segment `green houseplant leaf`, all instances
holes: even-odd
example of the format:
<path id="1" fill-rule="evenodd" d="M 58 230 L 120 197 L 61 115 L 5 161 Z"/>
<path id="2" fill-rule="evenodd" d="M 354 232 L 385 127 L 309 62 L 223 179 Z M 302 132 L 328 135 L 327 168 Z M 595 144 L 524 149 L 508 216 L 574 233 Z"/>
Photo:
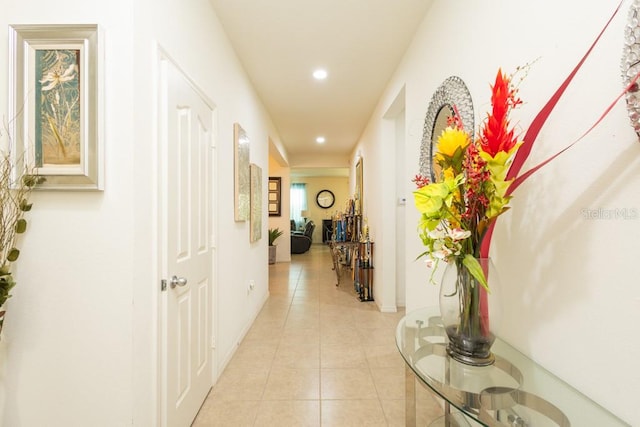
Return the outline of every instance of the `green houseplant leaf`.
<path id="1" fill-rule="evenodd" d="M 269 229 L 268 237 L 269 241 L 269 246 L 273 246 L 276 239 L 281 236 L 284 232 L 278 228 L 274 228 L 276 229 Z"/>

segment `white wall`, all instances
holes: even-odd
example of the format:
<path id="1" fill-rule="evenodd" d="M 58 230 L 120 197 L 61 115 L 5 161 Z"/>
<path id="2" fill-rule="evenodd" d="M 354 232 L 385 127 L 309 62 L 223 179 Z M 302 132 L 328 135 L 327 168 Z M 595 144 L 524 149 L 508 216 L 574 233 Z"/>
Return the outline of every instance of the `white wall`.
<path id="1" fill-rule="evenodd" d="M 217 106 L 216 158 L 216 266 L 215 276 L 218 287 L 215 302 L 217 371 L 225 365 L 268 295 L 266 189 L 268 173 L 268 140 L 279 138 L 229 44 L 207 0 L 145 0 L 108 2 L 64 0 L 55 4 L 42 1 L 0 0 L 0 28 L 0 57 L 7 63 L 7 23 L 97 23 L 103 28 L 105 39 L 105 93 L 104 110 L 105 192 L 41 192 L 34 195 L 34 210 L 29 214 L 30 228 L 21 243 L 22 255 L 14 270 L 18 285 L 10 302 L 3 341 L 6 348 L 4 413 L 0 419 L 7 426 L 93 426 L 156 425 L 157 321 L 156 305 L 158 300 L 156 195 L 157 183 L 155 99 L 158 47 L 162 48 Z M 263 238 L 257 243 L 249 244 L 249 222 L 237 223 L 233 221 L 233 122 L 240 122 L 251 139 L 251 161 L 263 168 Z M 6 117 L 6 85 L 0 85 L 0 112 Z M 256 289 L 248 296 L 246 291 L 249 280 L 256 281 Z M 1 67 L 0 81 L 7 82 L 7 67 Z"/>
<path id="2" fill-rule="evenodd" d="M 499 270 L 505 294 L 503 325 L 500 334 L 515 346 L 632 425 L 640 425 L 636 404 L 640 389 L 640 376 L 634 374 L 640 350 L 636 337 L 640 334 L 640 294 L 635 266 L 640 238 L 640 219 L 586 219 L 582 210 L 640 209 L 640 173 L 640 145 L 627 120 L 623 101 L 619 103 L 597 128 L 576 147 L 553 162 L 516 191 L 511 211 L 499 219 L 491 253 Z M 418 215 L 412 207 L 412 176 L 417 173 L 423 122 L 432 93 L 450 74 L 463 77 L 473 97 L 477 121 L 485 117 L 490 101 L 490 86 L 499 67 L 508 72 L 536 60 L 519 89 L 525 105 L 513 115 L 513 123 L 524 129 L 580 59 L 615 9 L 614 2 L 557 2 L 539 2 L 495 0 L 488 2 L 434 2 L 362 136 L 359 150 L 374 160 L 384 153 L 384 114 L 404 86 L 406 91 L 406 170 L 397 171 L 398 177 L 406 182 L 406 197 L 407 310 L 437 304 L 437 286 L 427 285 L 428 275 L 423 263 L 412 259 L 423 250 L 415 231 Z M 563 97 L 539 137 L 525 170 L 572 142 L 588 129 L 622 90 L 619 68 L 628 3 L 626 3 Z M 382 224 L 388 204 L 373 207 L 370 196 L 368 211 L 376 241 L 381 241 Z M 378 193 L 396 190 L 385 185 L 383 169 L 377 169 L 374 176 L 366 174 L 365 189 L 375 187 Z"/>
<path id="3" fill-rule="evenodd" d="M 132 274 L 134 254 L 134 199 L 133 116 L 132 111 L 134 83 L 131 78 L 132 36 L 132 11 L 130 1 L 118 0 L 109 3 L 63 0 L 56 4 L 40 1 L 25 2 L 10 0 L 0 0 L 0 63 L 8 64 L 7 24 L 66 23 L 99 23 L 105 30 L 105 57 L 111 59 L 104 63 L 108 91 L 104 101 L 106 179 L 104 192 L 41 192 L 33 195 L 34 209 L 28 216 L 30 227 L 20 244 L 22 254 L 14 269 L 17 285 L 9 302 L 3 342 L 7 352 L 0 368 L 5 370 L 3 412 L 0 424 L 7 426 L 75 426 L 86 425 L 109 426 L 130 424 L 133 407 L 132 364 Z M 0 110 L 3 118 L 7 118 L 7 65 L 0 67 Z"/>

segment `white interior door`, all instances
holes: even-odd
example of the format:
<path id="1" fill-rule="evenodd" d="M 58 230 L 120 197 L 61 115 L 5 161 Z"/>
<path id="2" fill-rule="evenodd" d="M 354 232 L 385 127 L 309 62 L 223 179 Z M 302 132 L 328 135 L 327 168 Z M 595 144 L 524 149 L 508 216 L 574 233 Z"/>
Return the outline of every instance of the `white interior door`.
<path id="1" fill-rule="evenodd" d="M 211 234 L 211 165 L 213 110 L 178 68 L 168 60 L 161 60 L 160 86 L 160 137 L 163 142 L 164 153 L 160 175 L 162 186 L 161 194 L 163 214 L 163 274 L 166 287 L 161 294 L 161 329 L 162 425 L 170 427 L 183 427 L 191 424 L 212 385 L 212 251 L 209 239 Z"/>

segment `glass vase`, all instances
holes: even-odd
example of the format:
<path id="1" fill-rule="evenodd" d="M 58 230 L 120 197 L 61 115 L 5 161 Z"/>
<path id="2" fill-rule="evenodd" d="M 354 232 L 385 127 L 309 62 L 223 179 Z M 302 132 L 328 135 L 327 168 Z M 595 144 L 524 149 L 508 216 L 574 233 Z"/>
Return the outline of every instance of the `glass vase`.
<path id="1" fill-rule="evenodd" d="M 463 264 L 461 258 L 448 263 L 442 278 L 440 290 L 439 303 L 442 320 L 448 339 L 447 353 L 454 359 L 465 364 L 475 366 L 485 366 L 493 364 L 495 359 L 490 350 L 495 340 L 494 332 L 500 311 L 500 303 L 499 299 L 500 285 L 496 270 L 490 258 L 477 258 L 487 280 L 489 291 L 475 278 Z"/>

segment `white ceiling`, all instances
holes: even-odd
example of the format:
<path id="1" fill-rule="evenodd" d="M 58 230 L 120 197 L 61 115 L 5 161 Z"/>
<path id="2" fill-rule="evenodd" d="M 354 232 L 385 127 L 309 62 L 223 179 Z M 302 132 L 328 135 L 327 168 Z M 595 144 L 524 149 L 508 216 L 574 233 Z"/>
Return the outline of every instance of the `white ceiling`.
<path id="1" fill-rule="evenodd" d="M 347 166 L 349 157 L 390 77 L 395 70 L 432 0 L 210 0 L 238 56 L 277 128 L 287 153 L 290 167 L 311 166 Z M 326 68 L 330 76 L 324 81 L 313 80 L 312 73 L 318 67 Z M 326 142 L 321 145 L 314 142 L 318 135 L 325 136 Z"/>

